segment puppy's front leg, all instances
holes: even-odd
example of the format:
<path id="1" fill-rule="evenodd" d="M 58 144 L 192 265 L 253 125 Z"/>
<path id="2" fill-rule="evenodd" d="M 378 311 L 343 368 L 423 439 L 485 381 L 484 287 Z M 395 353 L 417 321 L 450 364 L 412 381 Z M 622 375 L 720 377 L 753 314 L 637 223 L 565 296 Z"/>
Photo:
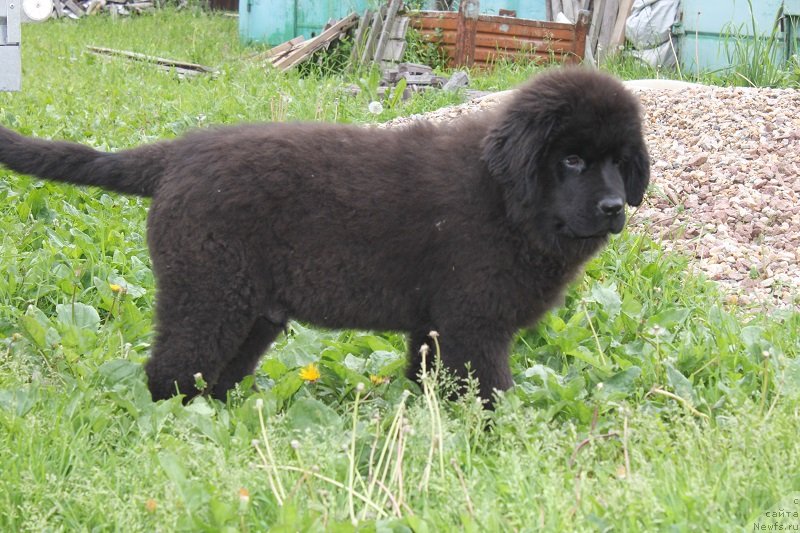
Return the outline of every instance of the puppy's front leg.
<path id="1" fill-rule="evenodd" d="M 508 359 L 508 350 L 513 333 L 509 333 L 498 327 L 473 328 L 469 329 L 452 326 L 446 326 L 440 332 L 434 331 L 435 339 L 431 336 L 431 332 L 418 332 L 411 335 L 409 345 L 409 364 L 406 375 L 411 379 L 418 380 L 422 363 L 420 352 L 422 346 L 426 344 L 429 348 L 426 363 L 429 369 L 433 365 L 437 345 L 443 366 L 454 373 L 463 380 L 470 375 L 478 380 L 480 397 L 487 401 L 487 407 L 492 408 L 495 391 L 506 391 L 514 385 Z M 459 393 L 463 392 L 463 385 Z"/>

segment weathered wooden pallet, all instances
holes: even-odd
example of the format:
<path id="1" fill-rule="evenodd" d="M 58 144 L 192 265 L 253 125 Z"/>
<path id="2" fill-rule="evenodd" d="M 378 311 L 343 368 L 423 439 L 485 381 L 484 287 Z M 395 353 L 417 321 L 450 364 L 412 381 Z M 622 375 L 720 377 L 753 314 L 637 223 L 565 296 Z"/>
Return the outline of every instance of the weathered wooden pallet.
<path id="1" fill-rule="evenodd" d="M 335 23 L 315 37 L 311 39 L 305 40 L 289 48 L 288 52 L 273 57 L 270 61 L 273 66 L 282 71 L 286 71 L 301 63 L 309 58 L 316 52 L 327 46 L 332 42 L 338 39 L 358 23 L 359 18 L 356 13 L 353 13 Z M 288 41 L 283 45 L 292 42 Z"/>

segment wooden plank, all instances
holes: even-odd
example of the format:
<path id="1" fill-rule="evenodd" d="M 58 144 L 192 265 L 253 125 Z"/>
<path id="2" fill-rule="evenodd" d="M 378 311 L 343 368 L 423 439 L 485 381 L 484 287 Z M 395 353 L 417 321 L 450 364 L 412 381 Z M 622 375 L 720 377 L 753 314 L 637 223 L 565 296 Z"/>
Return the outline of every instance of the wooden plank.
<path id="1" fill-rule="evenodd" d="M 477 23 L 477 32 L 480 33 L 502 35 L 512 35 L 521 37 L 569 40 L 573 38 L 574 30 L 574 25 L 565 25 L 559 24 L 559 28 L 552 28 L 535 26 L 508 24 L 499 24 L 479 19 Z"/>
<path id="2" fill-rule="evenodd" d="M 587 39 L 586 55 L 592 63 L 596 62 L 596 48 L 603 11 L 606 0 L 594 0 L 592 12 L 592 18 Z"/>
<path id="3" fill-rule="evenodd" d="M 278 61 L 274 61 L 273 65 L 283 71 L 285 71 L 308 59 L 311 55 L 322 48 L 331 41 L 341 36 L 345 31 L 353 26 L 357 23 L 359 18 L 356 13 L 352 13 L 321 33 L 317 37 L 305 41 L 298 46 L 297 52 L 293 52 L 282 58 Z"/>
<path id="4" fill-rule="evenodd" d="M 475 43 L 480 5 L 479 0 L 461 0 L 459 5 L 456 44 L 456 49 L 454 59 L 456 66 L 471 66 L 474 60 Z"/>
<path id="5" fill-rule="evenodd" d="M 574 24 L 538 21 L 525 19 L 480 15 L 478 19 L 479 30 L 495 27 L 498 32 L 507 33 L 531 32 L 531 33 L 547 31 L 557 33 L 562 33 L 566 36 L 571 34 Z M 421 12 L 412 16 L 412 25 L 419 30 L 434 30 L 438 29 L 447 30 L 457 30 L 458 22 L 456 13 L 445 12 L 446 16 L 435 15 L 439 12 Z M 508 29 L 500 31 L 500 27 Z"/>
<path id="6" fill-rule="evenodd" d="M 396 62 L 402 59 L 403 54 L 405 50 L 406 42 L 401 40 L 390 40 L 388 43 L 384 52 L 384 61 L 391 62 Z"/>
<path id="7" fill-rule="evenodd" d="M 511 36 L 504 36 L 500 37 L 493 35 L 479 33 L 476 35 L 475 46 L 480 47 L 495 48 L 501 50 L 519 50 L 526 49 L 547 50 L 548 48 L 570 50 L 572 49 L 572 39 L 555 41 L 547 39 L 522 39 Z"/>
<path id="8" fill-rule="evenodd" d="M 570 23 L 565 23 L 551 22 L 536 20 L 520 18 L 510 20 L 506 17 L 493 16 L 489 15 L 480 15 L 479 18 L 480 22 L 494 23 L 499 25 L 506 24 L 512 27 L 548 28 L 546 29 L 556 30 L 560 29 L 565 30 L 570 30 L 574 25 Z"/>
<path id="9" fill-rule="evenodd" d="M 409 17 L 397 17 L 391 29 L 390 36 L 383 54 L 382 61 L 382 67 L 388 66 L 389 64 L 396 63 L 402 60 L 406 47 L 406 34 L 410 21 Z"/>
<path id="10" fill-rule="evenodd" d="M 407 32 L 408 27 L 410 23 L 410 19 L 407 15 L 402 17 L 397 17 L 394 24 L 393 24 L 390 36 L 391 39 L 401 39 L 405 40 Z"/>
<path id="11" fill-rule="evenodd" d="M 137 61 L 152 63 L 170 68 L 171 67 L 178 68 L 200 72 L 213 73 L 216 69 L 202 65 L 147 55 L 139 53 L 93 46 L 89 45 L 86 48 L 92 53 L 99 55 L 117 56 Z"/>
<path id="12" fill-rule="evenodd" d="M 61 0 L 54 0 L 54 7 L 56 14 L 56 18 L 60 18 L 64 17 L 64 10 L 63 5 Z"/>
<path id="13" fill-rule="evenodd" d="M 612 53 L 615 53 L 619 51 L 625 40 L 625 25 L 631 10 L 632 6 L 634 0 L 621 0 L 615 26 L 611 34 L 609 46 Z"/>
<path id="14" fill-rule="evenodd" d="M 350 59 L 347 70 L 350 72 L 354 69 L 360 66 L 360 59 L 366 40 L 366 36 L 372 16 L 372 12 L 370 9 L 366 9 L 359 21 L 356 32 L 354 36 Z"/>
<path id="15" fill-rule="evenodd" d="M 267 60 L 267 62 L 273 65 L 287 58 L 287 56 L 299 53 L 299 52 L 305 45 L 306 41 L 302 41 L 288 49 L 274 55 Z"/>
<path id="16" fill-rule="evenodd" d="M 92 0 L 92 2 L 87 9 L 87 14 L 91 15 L 97 13 L 101 12 L 106 6 L 106 0 Z M 55 0 L 53 1 L 59 1 Z"/>
<path id="17" fill-rule="evenodd" d="M 585 9 L 578 12 L 578 19 L 575 26 L 575 34 L 573 48 L 573 52 L 575 55 L 568 61 L 575 63 L 582 61 L 585 57 L 587 37 L 589 29 L 589 25 L 591 20 L 591 13 Z"/>
<path id="18" fill-rule="evenodd" d="M 269 59 L 284 54 L 288 52 L 297 45 L 303 42 L 306 39 L 301 35 L 277 45 L 276 45 L 264 53 L 256 56 L 259 59 Z"/>
<path id="19" fill-rule="evenodd" d="M 477 35 L 495 35 L 499 37 L 516 37 L 532 39 L 569 40 L 574 40 L 574 25 L 567 25 L 567 29 L 561 29 L 565 25 L 561 25 L 556 29 L 543 28 L 527 26 L 514 26 L 510 25 L 504 30 L 492 23 L 486 23 L 479 19 L 477 26 Z M 417 30 L 421 33 L 426 40 L 433 42 L 439 40 L 439 36 L 445 42 L 455 42 L 456 29 L 421 28 L 417 26 Z"/>
<path id="20" fill-rule="evenodd" d="M 475 53 L 474 63 L 477 67 L 480 64 L 493 63 L 500 59 L 518 59 L 525 58 L 536 61 L 541 61 L 546 62 L 550 61 L 552 54 L 546 51 L 539 52 L 525 53 L 507 51 L 505 52 L 487 48 L 476 48 Z M 560 55 L 556 54 L 557 58 Z"/>
<path id="21" fill-rule="evenodd" d="M 306 40 L 296 46 L 288 53 L 279 58 L 272 61 L 273 66 L 283 71 L 285 71 L 308 59 L 312 54 L 324 47 L 346 30 L 354 25 L 358 18 L 356 14 L 351 14 L 325 30 L 316 37 L 312 39 Z"/>
<path id="22" fill-rule="evenodd" d="M 620 0 L 606 0 L 604 3 L 603 14 L 596 47 L 596 54 L 599 65 L 605 58 L 609 52 L 611 35 L 619 12 Z"/>
<path id="23" fill-rule="evenodd" d="M 458 12 L 421 12 L 414 15 L 414 25 L 424 28 L 429 29 L 457 30 L 458 26 Z"/>
<path id="24" fill-rule="evenodd" d="M 359 64 L 363 66 L 371 62 L 376 42 L 381 31 L 383 23 L 383 8 L 373 14 L 370 32 L 361 55 L 361 58 Z"/>
<path id="25" fill-rule="evenodd" d="M 83 8 L 78 5 L 74 0 L 64 0 L 63 4 L 75 15 L 80 18 L 85 15 Z"/>
<path id="26" fill-rule="evenodd" d="M 388 9 L 377 45 L 373 56 L 375 61 L 380 62 L 384 59 L 384 52 L 392 30 L 396 16 L 402 2 L 402 0 L 390 0 Z"/>

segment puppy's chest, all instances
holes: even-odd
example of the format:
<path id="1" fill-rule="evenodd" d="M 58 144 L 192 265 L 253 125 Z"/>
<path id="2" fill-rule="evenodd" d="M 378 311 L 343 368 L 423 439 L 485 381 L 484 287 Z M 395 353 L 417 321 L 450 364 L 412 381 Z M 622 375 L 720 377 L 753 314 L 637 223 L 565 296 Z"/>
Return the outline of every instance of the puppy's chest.
<path id="1" fill-rule="evenodd" d="M 531 325 L 540 319 L 543 314 L 553 308 L 563 305 L 565 293 L 568 285 L 576 276 L 579 267 L 555 261 L 546 261 L 540 260 L 528 265 L 523 274 L 518 275 L 518 286 L 514 296 L 518 299 L 516 307 L 519 311 L 516 321 L 520 327 Z"/>

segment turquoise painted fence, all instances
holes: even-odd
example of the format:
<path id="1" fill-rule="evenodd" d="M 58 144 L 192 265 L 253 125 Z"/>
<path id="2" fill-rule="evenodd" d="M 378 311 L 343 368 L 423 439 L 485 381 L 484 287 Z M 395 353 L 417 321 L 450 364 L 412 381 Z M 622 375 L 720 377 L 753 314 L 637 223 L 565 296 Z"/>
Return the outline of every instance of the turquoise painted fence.
<path id="1" fill-rule="evenodd" d="M 364 12 L 369 0 L 239 0 L 239 28 L 240 38 L 245 42 L 260 42 L 276 45 L 302 34 L 307 39 L 318 35 L 329 20 L 342 18 L 353 12 Z"/>
<path id="2" fill-rule="evenodd" d="M 353 12 L 362 13 L 367 7 L 378 4 L 378 0 L 239 0 L 239 26 L 240 38 L 245 42 L 261 42 L 273 45 L 279 44 L 299 35 L 310 38 L 318 34 L 330 19 L 339 19 Z M 500 9 L 516 10 L 518 17 L 539 20 L 546 20 L 545 0 L 481 0 L 481 14 L 498 15 Z M 427 9 L 435 9 L 435 0 L 426 0 L 420 4 Z"/>
<path id="3" fill-rule="evenodd" d="M 689 72 L 700 70 L 710 71 L 723 69 L 729 66 L 726 42 L 730 40 L 728 36 L 733 33 L 751 38 L 771 36 L 776 24 L 782 24 L 783 29 L 789 29 L 786 33 L 779 27 L 776 35 L 782 41 L 777 60 L 784 59 L 786 46 L 783 35 L 790 35 L 792 50 L 796 50 L 796 34 L 793 30 L 800 15 L 800 0 L 753 0 L 749 3 L 745 0 L 682 0 L 683 22 L 679 27 L 678 48 L 682 67 Z M 782 13 L 788 16 L 781 22 L 778 17 Z"/>

